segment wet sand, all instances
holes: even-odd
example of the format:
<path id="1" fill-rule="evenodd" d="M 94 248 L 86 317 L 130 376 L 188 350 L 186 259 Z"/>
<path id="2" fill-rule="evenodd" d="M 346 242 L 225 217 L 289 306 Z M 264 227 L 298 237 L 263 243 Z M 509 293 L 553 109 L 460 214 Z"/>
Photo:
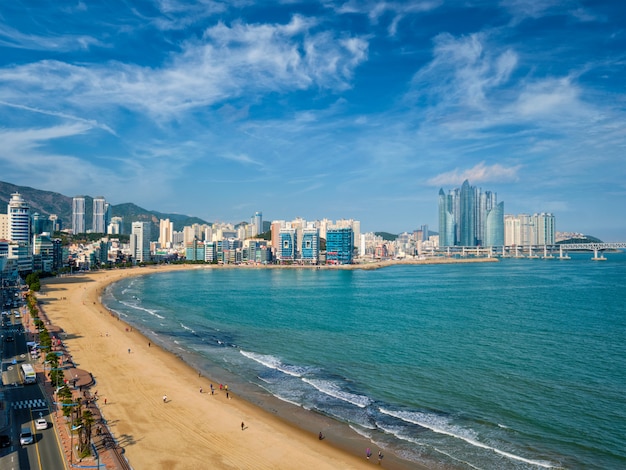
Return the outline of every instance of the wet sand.
<path id="1" fill-rule="evenodd" d="M 257 406 L 237 396 L 236 390 L 229 391 L 229 396 L 207 377 L 203 377 L 179 357 L 154 345 L 144 336 L 107 311 L 100 302 L 100 294 L 105 286 L 124 277 L 184 269 L 222 269 L 217 267 L 177 266 L 137 268 L 96 272 L 43 280 L 39 299 L 48 318 L 65 332 L 64 341 L 77 366 L 92 373 L 96 381 L 90 392 L 98 392 L 100 407 L 113 435 L 124 448 L 126 457 L 134 469 L 361 469 L 377 465 L 378 448 L 344 424 L 260 393 Z M 384 457 L 381 467 L 398 470 L 424 468 L 397 458 L 383 449 Z M 373 454 L 369 461 L 365 457 L 366 447 L 371 447 Z M 322 429 L 326 438 L 320 442 L 317 435 Z M 211 382 L 216 390 L 214 396 L 210 392 Z"/>

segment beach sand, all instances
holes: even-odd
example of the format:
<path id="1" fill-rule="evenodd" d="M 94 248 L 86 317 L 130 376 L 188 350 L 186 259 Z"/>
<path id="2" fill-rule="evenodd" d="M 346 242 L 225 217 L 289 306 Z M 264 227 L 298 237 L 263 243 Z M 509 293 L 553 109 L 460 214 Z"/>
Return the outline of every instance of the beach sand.
<path id="1" fill-rule="evenodd" d="M 147 338 L 107 311 L 100 302 L 100 294 L 105 286 L 124 277 L 162 272 L 178 269 L 221 269 L 204 267 L 197 268 L 186 266 L 149 267 L 95 272 L 42 280 L 42 291 L 37 295 L 44 312 L 52 323 L 64 330 L 63 340 L 77 367 L 92 372 L 96 382 L 90 393 L 98 392 L 100 409 L 118 443 L 124 448 L 125 455 L 134 469 L 361 469 L 377 465 L 377 447 L 344 424 L 271 397 L 261 398 L 262 408 L 240 398 L 234 389 L 227 400 L 225 391 L 219 391 L 219 384 L 212 382 L 175 355 L 149 343 Z M 383 468 L 393 469 L 425 468 L 402 460 L 384 450 Z M 365 450 L 371 446 L 373 453 L 371 460 L 365 459 Z M 320 442 L 317 435 L 322 429 L 326 438 Z M 217 390 L 213 396 L 210 392 L 211 382 Z"/>

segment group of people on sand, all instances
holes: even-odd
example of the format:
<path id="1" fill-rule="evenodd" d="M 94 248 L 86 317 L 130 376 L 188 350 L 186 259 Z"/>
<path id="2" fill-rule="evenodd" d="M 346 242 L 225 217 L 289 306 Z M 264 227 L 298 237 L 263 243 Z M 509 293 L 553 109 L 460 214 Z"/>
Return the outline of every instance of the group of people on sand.
<path id="1" fill-rule="evenodd" d="M 383 455 L 381 451 L 379 449 L 378 454 L 378 464 L 380 465 L 383 458 Z M 369 460 L 372 454 L 371 449 L 368 447 L 366 450 L 366 458 Z"/>

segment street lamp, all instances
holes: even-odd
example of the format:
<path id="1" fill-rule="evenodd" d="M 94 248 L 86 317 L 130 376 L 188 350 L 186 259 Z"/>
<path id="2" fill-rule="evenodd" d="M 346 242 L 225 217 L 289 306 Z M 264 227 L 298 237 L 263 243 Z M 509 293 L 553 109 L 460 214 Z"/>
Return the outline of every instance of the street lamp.
<path id="1" fill-rule="evenodd" d="M 80 424 L 79 426 L 71 427 L 71 433 L 70 431 L 71 439 L 70 459 L 70 465 L 72 465 L 73 459 L 73 451 L 74 453 L 73 444 L 73 431 L 75 431 L 83 427 Z"/>

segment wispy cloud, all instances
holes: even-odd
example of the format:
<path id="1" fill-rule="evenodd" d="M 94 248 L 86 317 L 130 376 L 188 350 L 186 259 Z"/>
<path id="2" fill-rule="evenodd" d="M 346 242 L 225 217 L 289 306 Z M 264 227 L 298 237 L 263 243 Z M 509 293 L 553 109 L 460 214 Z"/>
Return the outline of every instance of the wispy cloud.
<path id="1" fill-rule="evenodd" d="M 399 23 L 406 17 L 413 14 L 417 14 L 434 10 L 440 7 L 444 4 L 443 0 L 426 0 L 392 1 L 368 0 L 361 1 L 356 0 L 351 0 L 344 2 L 340 2 L 332 8 L 339 14 L 353 14 L 357 13 L 366 15 L 373 24 L 377 24 L 384 18 L 388 16 L 392 19 L 387 26 L 387 31 L 390 36 L 395 36 L 397 32 Z"/>
<path id="2" fill-rule="evenodd" d="M 104 65 L 74 65 L 51 60 L 0 69 L 0 98 L 6 102 L 30 102 L 47 95 L 51 100 L 96 108 L 119 106 L 129 109 L 147 111 L 150 115 L 159 119 L 169 119 L 186 110 L 222 103 L 227 99 L 255 93 L 282 92 L 305 89 L 313 86 L 340 90 L 349 87 L 354 69 L 367 58 L 367 42 L 360 37 L 337 35 L 329 31 L 316 33 L 308 32 L 314 23 L 302 17 L 296 16 L 287 24 L 253 25 L 238 23 L 230 26 L 220 23 L 206 30 L 203 41 L 188 41 L 180 54 L 174 55 L 170 62 L 158 68 L 111 62 Z"/>
<path id="3" fill-rule="evenodd" d="M 116 132 L 107 125 L 100 123 L 96 120 L 86 119 L 71 115 L 66 113 L 47 110 L 31 107 L 13 103 L 9 103 L 4 101 L 0 101 L 0 106 L 6 106 L 8 107 L 27 111 L 40 114 L 57 117 L 67 120 L 80 122 L 86 124 L 95 128 L 99 128 L 115 136 L 117 136 Z"/>
<path id="4" fill-rule="evenodd" d="M 86 35 L 64 34 L 56 34 L 52 33 L 47 35 L 26 34 L 6 24 L 0 23 L 0 46 L 19 49 L 41 50 L 52 51 L 61 51 L 84 50 L 94 46 L 101 46 L 102 42 L 96 38 Z"/>
<path id="5" fill-rule="evenodd" d="M 433 99 L 439 106 L 468 106 L 472 108 L 485 108 L 486 104 L 487 95 L 508 81 L 518 62 L 518 56 L 513 49 L 507 48 L 499 51 L 485 46 L 487 38 L 484 33 L 476 33 L 468 36 L 457 38 L 447 33 L 441 33 L 434 39 L 433 59 L 429 64 L 418 71 L 413 79 L 413 85 L 418 95 L 426 96 L 432 103 Z"/>
<path id="6" fill-rule="evenodd" d="M 463 181 L 467 180 L 474 184 L 490 182 L 498 182 L 515 181 L 518 179 L 518 175 L 521 165 L 517 165 L 510 167 L 506 167 L 500 164 L 486 165 L 484 161 L 471 168 L 463 170 L 458 168 L 453 171 L 441 174 L 429 179 L 426 183 L 432 186 L 460 186 Z"/>

